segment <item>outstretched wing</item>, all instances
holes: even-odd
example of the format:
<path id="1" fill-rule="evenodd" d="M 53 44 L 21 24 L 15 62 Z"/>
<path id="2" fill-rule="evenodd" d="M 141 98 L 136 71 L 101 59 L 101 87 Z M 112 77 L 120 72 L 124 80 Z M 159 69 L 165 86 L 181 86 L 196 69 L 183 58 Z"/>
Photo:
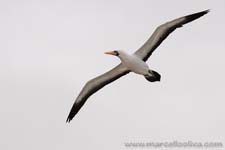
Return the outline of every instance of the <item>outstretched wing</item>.
<path id="1" fill-rule="evenodd" d="M 144 61 L 145 61 L 149 58 L 152 53 L 162 42 L 167 36 L 177 28 L 182 27 L 182 25 L 183 25 L 201 17 L 209 12 L 209 10 L 205 10 L 205 11 L 200 12 L 182 17 L 171 21 L 161 25 L 158 27 L 157 28 L 151 36 L 144 44 L 141 48 L 136 51 L 135 54 L 136 55 Z"/>
<path id="2" fill-rule="evenodd" d="M 109 71 L 87 82 L 83 88 L 79 95 L 76 99 L 74 104 L 73 105 L 68 117 L 66 121 L 66 122 L 70 122 L 84 104 L 89 97 L 94 93 L 106 85 L 116 80 L 124 75 L 125 75 L 130 72 L 128 69 L 121 64 L 120 64 L 116 66 L 116 67 Z"/>

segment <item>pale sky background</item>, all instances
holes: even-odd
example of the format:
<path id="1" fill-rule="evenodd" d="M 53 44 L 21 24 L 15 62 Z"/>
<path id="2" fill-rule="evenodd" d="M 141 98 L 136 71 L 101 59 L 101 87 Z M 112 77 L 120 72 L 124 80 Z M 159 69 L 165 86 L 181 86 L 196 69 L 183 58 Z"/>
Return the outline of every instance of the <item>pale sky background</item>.
<path id="1" fill-rule="evenodd" d="M 109 1 L 99 0 L 45 0 L 41 1 L 23 0 L 0 0 L 0 68 L 1 91 L 0 98 L 0 150 L 50 150 L 99 149 L 116 150 L 125 149 L 124 142 L 161 141 L 170 141 L 174 140 L 183 141 L 189 140 L 196 141 L 221 141 L 225 146 L 225 92 L 225 44 L 224 40 L 225 30 L 225 0 L 172 0 L 168 1 L 162 0 L 113 0 Z M 155 83 L 150 83 L 141 76 L 131 73 L 107 86 L 91 97 L 70 124 L 66 124 L 66 119 L 74 101 L 81 89 L 88 80 L 107 71 L 119 63 L 119 58 L 107 56 L 102 53 L 107 50 L 122 49 L 132 53 L 136 50 L 146 41 L 157 26 L 178 17 L 201 11 L 211 9 L 210 13 L 174 32 L 165 40 L 148 61 L 149 66 L 161 74 L 161 82 Z"/>

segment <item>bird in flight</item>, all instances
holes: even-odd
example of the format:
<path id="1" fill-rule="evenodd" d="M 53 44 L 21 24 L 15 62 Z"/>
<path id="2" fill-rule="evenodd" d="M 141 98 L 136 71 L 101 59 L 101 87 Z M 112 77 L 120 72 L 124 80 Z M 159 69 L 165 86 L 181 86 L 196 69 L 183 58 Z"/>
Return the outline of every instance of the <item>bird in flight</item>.
<path id="1" fill-rule="evenodd" d="M 201 17 L 209 12 L 209 10 L 205 10 L 200 12 L 189 15 L 182 17 L 176 19 L 165 23 L 156 28 L 156 29 L 151 36 L 144 44 L 142 47 L 141 47 L 132 55 L 127 54 L 126 52 L 121 50 L 117 50 L 106 52 L 104 53 L 110 55 L 117 56 L 121 61 L 121 63 L 109 71 L 95 78 L 88 81 L 85 85 L 76 99 L 74 103 L 66 121 L 66 122 L 70 122 L 78 112 L 90 96 L 106 85 L 129 73 L 129 72 L 133 72 L 144 76 L 148 81 L 153 82 L 160 81 L 161 75 L 155 71 L 149 68 L 149 66 L 145 63 L 149 57 L 150 57 L 153 52 L 162 42 L 171 33 L 177 28 L 181 27 L 185 24 L 190 22 Z"/>

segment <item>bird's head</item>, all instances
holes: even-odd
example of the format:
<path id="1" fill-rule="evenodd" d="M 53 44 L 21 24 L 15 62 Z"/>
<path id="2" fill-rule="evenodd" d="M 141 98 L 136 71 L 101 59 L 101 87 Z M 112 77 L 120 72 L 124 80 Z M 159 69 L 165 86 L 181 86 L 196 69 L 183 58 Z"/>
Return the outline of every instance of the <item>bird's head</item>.
<path id="1" fill-rule="evenodd" d="M 108 51 L 104 53 L 107 54 L 115 56 L 118 56 L 120 58 L 127 57 L 125 56 L 130 55 L 125 52 L 126 51 L 120 50 L 114 50 L 112 51 Z"/>
<path id="2" fill-rule="evenodd" d="M 119 56 L 120 55 L 120 51 L 118 50 L 114 50 L 112 51 L 108 51 L 103 54 L 107 54 L 110 55 Z"/>
<path id="3" fill-rule="evenodd" d="M 105 54 L 114 55 L 112 56 L 117 56 L 122 62 L 125 61 L 126 58 L 129 57 L 129 53 L 128 55 L 125 51 L 121 50 L 112 50 L 114 51 L 109 51 L 105 52 Z"/>

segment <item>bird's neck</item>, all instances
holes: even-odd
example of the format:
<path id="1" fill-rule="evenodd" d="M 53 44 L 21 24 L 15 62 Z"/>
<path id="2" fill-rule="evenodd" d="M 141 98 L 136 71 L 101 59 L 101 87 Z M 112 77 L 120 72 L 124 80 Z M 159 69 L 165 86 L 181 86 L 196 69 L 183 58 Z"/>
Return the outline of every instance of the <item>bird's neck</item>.
<path id="1" fill-rule="evenodd" d="M 124 52 L 122 54 L 121 52 L 119 56 L 118 56 L 122 62 L 123 61 L 126 60 L 132 57 L 132 56 Z"/>

